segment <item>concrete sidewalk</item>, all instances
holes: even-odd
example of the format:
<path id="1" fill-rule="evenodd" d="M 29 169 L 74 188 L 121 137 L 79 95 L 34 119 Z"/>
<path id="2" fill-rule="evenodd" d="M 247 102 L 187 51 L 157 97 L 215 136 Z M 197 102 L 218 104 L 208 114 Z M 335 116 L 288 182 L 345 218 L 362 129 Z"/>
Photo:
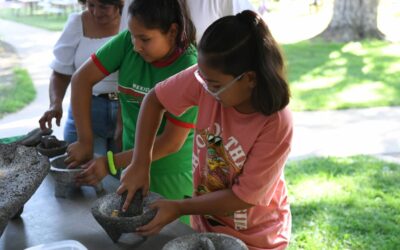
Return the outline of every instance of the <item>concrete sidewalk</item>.
<path id="1" fill-rule="evenodd" d="M 291 157 L 294 158 L 316 155 L 325 155 L 346 156 L 359 154 L 380 155 L 385 156 L 385 158 L 396 157 L 400 157 L 400 107 L 381 107 L 383 108 L 360 109 L 354 109 L 339 111 L 298 112 L 294 112 L 294 122 L 295 126 L 294 135 L 294 143 Z"/>
<path id="2" fill-rule="evenodd" d="M 294 112 L 294 122 L 295 126 L 292 152 L 290 158 L 294 159 L 316 155 L 323 155 L 346 156 L 360 154 L 382 155 L 395 160 L 400 158 L 400 107 L 381 107 L 383 108 L 360 109 L 340 111 Z M 37 90 L 37 97 L 34 102 L 19 112 L 6 116 L 0 120 L 0 138 L 24 134 L 37 127 L 39 118 L 48 107 L 48 84 L 51 71 L 48 66 L 52 58 L 52 48 L 60 33 L 47 31 L 7 21 L 0 20 L 0 39 L 15 46 L 22 60 L 22 66 L 28 69 L 32 77 Z M 67 92 L 64 103 L 64 116 L 66 113 L 70 97 Z M 62 138 L 62 127 L 54 129 L 54 133 L 58 138 Z"/>

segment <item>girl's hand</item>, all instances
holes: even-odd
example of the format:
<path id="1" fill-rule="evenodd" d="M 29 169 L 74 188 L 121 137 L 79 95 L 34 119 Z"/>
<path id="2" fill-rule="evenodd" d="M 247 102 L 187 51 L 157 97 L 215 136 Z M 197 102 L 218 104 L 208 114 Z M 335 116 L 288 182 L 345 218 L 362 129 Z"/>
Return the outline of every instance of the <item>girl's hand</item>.
<path id="1" fill-rule="evenodd" d="M 153 220 L 148 223 L 148 224 L 138 228 L 136 232 L 140 235 L 145 236 L 156 234 L 161 231 L 164 226 L 170 223 L 178 218 L 182 215 L 180 211 L 179 203 L 178 201 L 164 200 L 160 200 L 153 203 L 149 206 L 152 209 L 157 209 L 157 213 Z"/>
<path id="2" fill-rule="evenodd" d="M 93 158 L 93 151 L 92 147 L 85 144 L 81 142 L 77 141 L 77 142 L 72 143 L 68 146 L 67 151 L 67 157 L 64 162 L 68 165 L 68 168 L 74 168 L 82 164 L 87 162 Z"/>
<path id="3" fill-rule="evenodd" d="M 131 203 L 134 196 L 137 190 L 142 189 L 143 196 L 146 196 L 149 190 L 150 182 L 150 167 L 147 165 L 135 165 L 131 163 L 123 172 L 121 176 L 121 183 L 118 189 L 117 188 L 117 193 L 120 195 L 126 191 L 128 192 L 125 202 L 122 208 L 123 211 L 125 212 Z"/>
<path id="4" fill-rule="evenodd" d="M 86 170 L 82 171 L 79 175 L 77 175 L 75 180 L 77 185 L 89 185 L 94 186 L 98 184 L 108 173 L 108 163 L 106 157 L 99 157 L 101 158 L 94 159 L 90 161 L 81 167 Z"/>

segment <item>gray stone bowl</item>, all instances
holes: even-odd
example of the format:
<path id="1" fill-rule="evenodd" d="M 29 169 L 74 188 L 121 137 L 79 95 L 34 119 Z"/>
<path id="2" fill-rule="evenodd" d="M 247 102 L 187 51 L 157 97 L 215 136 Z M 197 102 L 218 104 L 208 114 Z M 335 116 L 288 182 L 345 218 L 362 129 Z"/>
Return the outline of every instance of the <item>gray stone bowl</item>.
<path id="1" fill-rule="evenodd" d="M 68 169 L 66 164 L 64 162 L 67 156 L 66 155 L 62 155 L 51 160 L 50 163 L 51 167 L 50 168 L 50 174 L 53 178 L 55 182 L 55 196 L 61 198 L 67 198 L 68 194 L 72 191 L 78 188 L 75 183 L 75 178 L 79 173 L 83 171 L 83 170 L 80 166 L 73 168 Z M 101 183 L 97 184 L 99 185 L 94 186 L 97 194 L 103 191 L 103 187 Z"/>
<path id="2" fill-rule="evenodd" d="M 188 250 L 195 250 L 199 249 L 208 250 L 248 250 L 248 248 L 243 241 L 239 239 L 229 235 L 220 233 L 197 233 L 193 234 L 182 236 L 168 242 L 161 250 L 179 250 L 183 249 Z"/>
<path id="3" fill-rule="evenodd" d="M 50 158 L 65 154 L 68 144 L 66 141 L 59 141 L 60 145 L 59 147 L 49 148 L 45 148 L 43 142 L 39 143 L 36 147 L 39 152 L 43 155 L 44 155 Z"/>
<path id="4" fill-rule="evenodd" d="M 0 237 L 3 232 L 7 224 L 9 219 L 14 217 L 19 214 L 17 213 L 22 211 L 24 204 L 27 202 L 37 189 L 49 171 L 50 165 L 47 157 L 38 154 L 35 148 L 23 146 L 18 143 L 14 143 L 12 144 L 0 144 Z"/>
<path id="5" fill-rule="evenodd" d="M 113 217 L 112 214 L 114 210 L 120 210 L 121 204 L 121 196 L 116 193 L 108 194 L 100 198 L 96 201 L 92 207 L 92 214 L 96 220 L 102 227 L 113 241 L 113 242 L 117 242 L 120 237 L 123 233 L 130 233 L 135 232 L 138 227 L 145 225 L 151 221 L 156 214 L 156 210 L 149 209 L 148 205 L 153 202 L 163 197 L 159 196 L 161 195 L 151 192 L 143 199 L 141 206 L 143 207 L 142 214 L 130 217 L 118 217 L 120 216 Z M 131 206 L 135 205 L 133 202 Z"/>

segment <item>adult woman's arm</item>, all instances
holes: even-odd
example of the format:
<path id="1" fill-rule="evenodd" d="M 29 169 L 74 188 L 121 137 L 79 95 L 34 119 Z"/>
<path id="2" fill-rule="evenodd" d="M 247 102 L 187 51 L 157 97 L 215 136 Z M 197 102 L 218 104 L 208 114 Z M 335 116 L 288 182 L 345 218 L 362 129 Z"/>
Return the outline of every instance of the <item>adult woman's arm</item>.
<path id="1" fill-rule="evenodd" d="M 96 66 L 92 59 L 88 59 L 72 76 L 71 85 L 71 105 L 78 137 L 77 142 L 70 144 L 67 150 L 68 156 L 65 161 L 69 167 L 75 167 L 92 159 L 93 155 L 93 134 L 91 124 L 91 109 L 92 89 L 95 84 L 107 76 Z"/>
<path id="2" fill-rule="evenodd" d="M 43 131 L 44 130 L 52 128 L 52 119 L 55 118 L 57 126 L 60 126 L 60 121 L 62 117 L 63 113 L 62 104 L 65 94 L 71 79 L 71 75 L 66 75 L 53 71 L 50 78 L 49 91 L 49 97 L 50 103 L 49 108 L 42 116 L 39 121 L 40 127 Z"/>
<path id="3" fill-rule="evenodd" d="M 66 91 L 71 80 L 71 76 L 75 72 L 74 59 L 77 47 L 83 34 L 82 33 L 82 28 L 81 14 L 77 13 L 72 13 L 69 17 L 62 32 L 53 49 L 54 58 L 50 65 L 53 71 L 50 77 L 49 91 L 50 103 L 49 108 L 40 119 L 39 123 L 42 130 L 52 127 L 52 119 L 55 118 L 58 126 L 60 125 L 60 121 L 63 115 L 62 104 Z"/>

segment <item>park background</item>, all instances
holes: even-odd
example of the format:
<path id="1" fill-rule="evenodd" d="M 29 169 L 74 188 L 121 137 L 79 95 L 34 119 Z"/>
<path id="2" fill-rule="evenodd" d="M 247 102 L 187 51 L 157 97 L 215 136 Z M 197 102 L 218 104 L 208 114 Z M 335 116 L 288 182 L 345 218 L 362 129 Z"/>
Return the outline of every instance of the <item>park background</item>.
<path id="1" fill-rule="evenodd" d="M 281 45 L 287 61 L 288 75 L 292 93 L 291 108 L 295 113 L 295 143 L 293 152 L 285 170 L 293 216 L 293 235 L 289 249 L 398 249 L 400 228 L 400 142 L 399 115 L 400 91 L 400 0 L 325 0 L 321 1 L 295 0 L 266 1 L 252 0 L 253 5 L 262 15 L 274 36 Z M 37 126 L 37 120 L 48 105 L 48 79 L 51 71 L 47 67 L 51 59 L 51 48 L 60 33 L 69 13 L 80 10 L 81 6 L 69 0 L 59 1 L 36 0 L 28 1 L 0 1 L 0 138 L 24 134 Z M 376 27 L 380 32 L 367 37 L 354 38 L 346 41 L 329 40 L 320 35 L 332 21 L 334 5 L 340 3 L 344 7 L 372 20 L 376 15 Z M 23 24 L 15 27 L 29 30 L 27 32 L 10 28 L 15 22 Z M 351 19 L 351 13 L 343 11 L 341 19 Z M 376 5 L 376 14 L 373 8 L 360 10 L 369 4 Z M 62 128 L 55 128 L 55 135 L 62 136 Z M 69 97 L 67 93 L 64 107 L 68 107 Z M 16 33 L 24 35 L 12 40 Z M 32 26 L 40 29 L 28 28 L 24 25 Z M 353 6 L 356 2 L 362 5 Z"/>

